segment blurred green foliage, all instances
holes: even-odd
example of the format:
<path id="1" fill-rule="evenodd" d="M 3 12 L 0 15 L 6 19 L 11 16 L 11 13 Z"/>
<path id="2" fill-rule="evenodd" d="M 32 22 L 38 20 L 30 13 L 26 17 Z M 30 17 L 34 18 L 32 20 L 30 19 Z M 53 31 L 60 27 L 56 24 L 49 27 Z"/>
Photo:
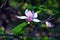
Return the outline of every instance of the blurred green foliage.
<path id="1" fill-rule="evenodd" d="M 20 33 L 22 30 L 27 24 L 28 23 L 24 22 L 23 23 L 17 26 L 10 31 L 14 34 Z"/>

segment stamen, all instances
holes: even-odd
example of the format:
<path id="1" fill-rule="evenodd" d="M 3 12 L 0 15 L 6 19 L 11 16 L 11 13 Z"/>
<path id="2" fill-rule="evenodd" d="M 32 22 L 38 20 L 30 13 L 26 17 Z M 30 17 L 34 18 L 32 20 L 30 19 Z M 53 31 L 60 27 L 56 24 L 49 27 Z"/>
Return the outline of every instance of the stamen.
<path id="1" fill-rule="evenodd" d="M 30 22 L 27 23 L 30 24 Z"/>

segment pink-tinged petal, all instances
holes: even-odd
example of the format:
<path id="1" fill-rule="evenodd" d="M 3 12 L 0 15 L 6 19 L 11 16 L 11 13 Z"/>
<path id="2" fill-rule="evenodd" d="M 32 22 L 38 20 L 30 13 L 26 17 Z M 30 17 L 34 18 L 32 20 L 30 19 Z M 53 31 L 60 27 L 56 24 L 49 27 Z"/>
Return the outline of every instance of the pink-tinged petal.
<path id="1" fill-rule="evenodd" d="M 22 19 L 26 19 L 28 17 L 24 16 L 16 16 L 17 18 Z"/>
<path id="2" fill-rule="evenodd" d="M 34 16 L 31 11 L 28 11 L 26 14 L 27 18 L 28 17 L 34 18 L 32 17 Z"/>
<path id="3" fill-rule="evenodd" d="M 33 19 L 32 21 L 37 22 L 41 22 L 41 21 L 37 19 Z"/>
<path id="4" fill-rule="evenodd" d="M 53 27 L 53 24 L 52 26 L 51 22 L 46 21 L 46 27 Z"/>
<path id="5" fill-rule="evenodd" d="M 31 11 L 27 9 L 25 11 L 25 15 L 28 17 L 33 17 L 34 16 L 32 11 Z"/>
<path id="6" fill-rule="evenodd" d="M 31 22 L 33 18 L 29 17 L 28 16 L 26 20 L 29 22 Z"/>

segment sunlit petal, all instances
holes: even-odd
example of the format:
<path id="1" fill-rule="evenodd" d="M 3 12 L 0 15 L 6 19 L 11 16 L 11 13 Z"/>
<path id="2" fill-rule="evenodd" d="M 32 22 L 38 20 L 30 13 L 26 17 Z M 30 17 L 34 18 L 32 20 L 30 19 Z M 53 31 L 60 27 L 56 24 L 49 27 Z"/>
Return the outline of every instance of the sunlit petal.
<path id="1" fill-rule="evenodd" d="M 17 18 L 22 19 L 26 19 L 28 17 L 24 16 L 17 16 Z"/>
<path id="2" fill-rule="evenodd" d="M 25 10 L 25 16 L 28 11 L 28 9 Z"/>
<path id="3" fill-rule="evenodd" d="M 38 18 L 36 17 L 38 16 L 36 12 L 35 14 L 34 11 L 32 11 L 34 18 Z"/>
<path id="4" fill-rule="evenodd" d="M 40 22 L 40 20 L 36 19 L 31 20 L 35 22 Z"/>
<path id="5" fill-rule="evenodd" d="M 34 15 L 34 18 L 38 18 L 36 17 L 38 16 L 36 12 Z"/>

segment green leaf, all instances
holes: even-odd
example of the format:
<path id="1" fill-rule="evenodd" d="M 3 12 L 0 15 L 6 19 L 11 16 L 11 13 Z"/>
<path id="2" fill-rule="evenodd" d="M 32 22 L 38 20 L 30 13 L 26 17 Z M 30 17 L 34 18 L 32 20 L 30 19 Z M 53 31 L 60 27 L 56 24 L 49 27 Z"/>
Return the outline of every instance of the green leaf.
<path id="1" fill-rule="evenodd" d="M 42 36 L 41 39 L 42 40 L 48 40 L 50 39 L 46 36 Z"/>
<path id="2" fill-rule="evenodd" d="M 38 10 L 36 13 L 38 14 L 42 12 L 42 10 Z"/>
<path id="3" fill-rule="evenodd" d="M 45 36 L 44 40 L 48 40 L 48 38 L 49 37 Z"/>
<path id="4" fill-rule="evenodd" d="M 44 24 L 42 24 L 41 27 L 44 28 L 47 26 Z"/>
<path id="5" fill-rule="evenodd" d="M 32 10 L 36 9 L 38 7 L 29 5 L 28 4 L 27 9 Z"/>
<path id="6" fill-rule="evenodd" d="M 0 34 L 4 34 L 4 32 L 0 27 Z"/>
<path id="7" fill-rule="evenodd" d="M 23 23 L 17 26 L 10 31 L 13 33 L 20 33 L 21 31 L 27 24 L 28 23 L 24 22 Z"/>
<path id="8" fill-rule="evenodd" d="M 24 36 L 24 40 L 27 40 L 27 38 L 28 37 Z"/>

